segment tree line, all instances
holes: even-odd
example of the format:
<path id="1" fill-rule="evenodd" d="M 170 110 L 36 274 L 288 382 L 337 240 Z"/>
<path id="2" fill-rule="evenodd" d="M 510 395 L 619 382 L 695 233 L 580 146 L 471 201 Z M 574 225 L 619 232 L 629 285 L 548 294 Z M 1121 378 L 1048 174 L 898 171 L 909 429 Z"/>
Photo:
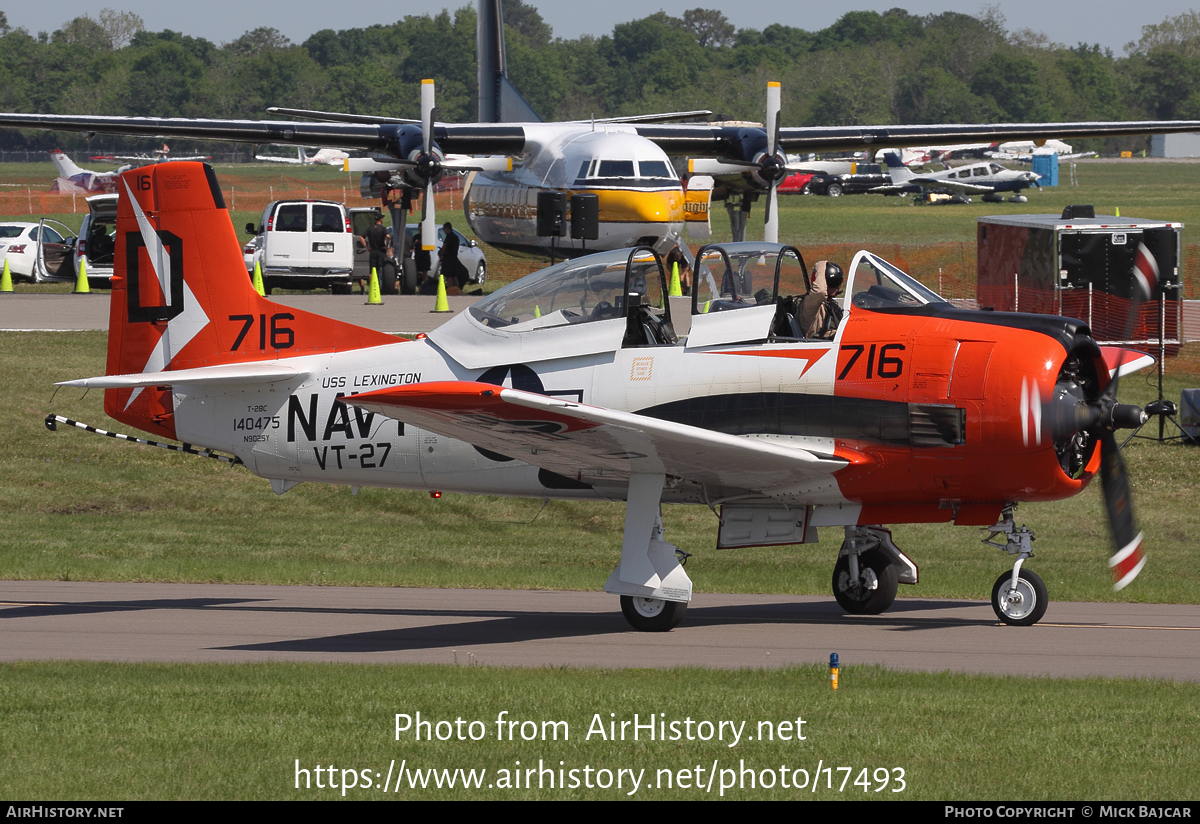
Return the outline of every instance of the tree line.
<path id="1" fill-rule="evenodd" d="M 848 12 L 828 28 L 815 32 L 773 23 L 762 29 L 735 29 L 720 11 L 696 8 L 677 18 L 662 12 L 615 26 L 610 35 L 557 39 L 535 9 L 517 0 L 504 0 L 510 78 L 545 120 L 574 119 L 709 108 L 721 119 L 762 121 L 767 80 L 783 82 L 783 124 L 796 125 L 1200 118 L 1200 15 L 1193 11 L 1146 27 L 1121 58 L 1095 44 L 1063 45 L 1029 29 L 1010 31 L 995 7 L 974 16 L 953 12 L 918 17 L 902 9 Z M 262 118 L 270 105 L 412 118 L 419 117 L 419 81 L 435 77 L 441 120 L 471 122 L 476 114 L 475 11 L 470 6 L 434 15 L 408 16 L 392 24 L 337 31 L 325 28 L 297 45 L 272 28 L 257 28 L 224 45 L 172 31 L 148 32 L 137 15 L 109 9 L 75 18 L 52 33 L 11 29 L 0 11 L 0 110 L 61 114 L 114 114 L 171 117 Z M 83 136 L 0 130 L 0 149 L 82 148 Z M 1086 146 L 1107 151 L 1145 146 L 1143 138 L 1121 138 Z M 151 141 L 97 136 L 91 148 L 143 146 Z"/>

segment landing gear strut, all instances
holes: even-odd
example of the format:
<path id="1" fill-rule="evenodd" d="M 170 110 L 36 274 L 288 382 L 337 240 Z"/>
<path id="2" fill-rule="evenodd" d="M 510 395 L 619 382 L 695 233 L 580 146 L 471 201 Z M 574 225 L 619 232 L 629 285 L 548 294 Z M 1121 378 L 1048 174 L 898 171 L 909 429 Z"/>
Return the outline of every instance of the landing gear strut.
<path id="1" fill-rule="evenodd" d="M 635 473 L 630 476 L 621 559 L 604 586 L 606 592 L 619 595 L 623 615 L 636 630 L 647 632 L 667 632 L 683 619 L 692 593 L 692 583 L 679 560 L 677 548 L 664 540 L 660 510 L 660 499 L 665 480 L 665 475 Z"/>
<path id="2" fill-rule="evenodd" d="M 916 584 L 918 575 L 917 567 L 892 543 L 890 531 L 876 527 L 846 526 L 846 535 L 833 574 L 832 587 L 835 600 L 847 614 L 874 615 L 886 611 L 893 603 L 900 582 Z"/>
<path id="3" fill-rule="evenodd" d="M 1043 580 L 1035 573 L 1021 568 L 1026 559 L 1033 556 L 1031 545 L 1035 538 L 1032 532 L 1025 527 L 1016 528 L 1014 518 L 1015 504 L 1004 508 L 1000 521 L 989 529 L 988 535 L 982 542 L 1018 556 L 1011 573 L 1002 574 L 994 584 L 992 592 L 992 607 L 999 620 L 1006 624 L 1016 626 L 1030 626 L 1036 623 L 1044 616 L 1048 603 L 1047 591 Z M 990 539 L 1002 534 L 1005 538 L 1004 544 Z"/>

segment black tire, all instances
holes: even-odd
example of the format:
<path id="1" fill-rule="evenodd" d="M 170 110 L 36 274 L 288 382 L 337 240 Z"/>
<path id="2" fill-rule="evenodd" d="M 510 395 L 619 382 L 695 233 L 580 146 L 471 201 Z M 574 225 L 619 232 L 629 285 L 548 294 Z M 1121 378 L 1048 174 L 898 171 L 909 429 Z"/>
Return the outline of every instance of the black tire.
<path id="1" fill-rule="evenodd" d="M 1019 573 L 1018 590 L 1020 599 L 1009 599 L 1008 590 L 1011 579 L 1011 571 L 1006 572 L 997 579 L 992 590 L 992 608 L 1001 622 L 1012 626 L 1030 626 L 1037 623 L 1045 614 L 1048 604 L 1048 594 L 1043 580 L 1036 573 L 1022 568 Z"/>
<path id="2" fill-rule="evenodd" d="M 832 197 L 840 197 L 843 193 L 842 185 L 835 183 L 830 183 L 826 190 L 826 195 Z"/>
<path id="3" fill-rule="evenodd" d="M 644 632 L 668 632 L 681 622 L 686 612 L 688 604 L 684 602 L 665 601 L 658 599 L 645 598 L 621 595 L 620 599 L 622 612 L 627 620 L 634 629 Z"/>
<path id="4" fill-rule="evenodd" d="M 813 194 L 811 181 L 804 184 L 801 190 L 801 195 L 809 195 Z"/>
<path id="5" fill-rule="evenodd" d="M 395 266 L 390 262 L 386 262 L 379 273 L 381 293 L 387 295 L 394 295 L 398 294 L 397 287 L 397 274 Z"/>
<path id="6" fill-rule="evenodd" d="M 484 285 L 487 276 L 486 261 L 480 260 L 478 264 L 474 275 L 473 282 L 478 285 Z"/>
<path id="7" fill-rule="evenodd" d="M 400 281 L 400 290 L 402 294 L 409 295 L 417 294 L 418 282 L 418 273 L 416 267 L 415 261 L 411 259 L 405 259 L 402 264 L 402 271 Z"/>
<path id="8" fill-rule="evenodd" d="M 331 285 L 331 293 L 335 295 L 348 295 L 352 294 L 352 284 L 348 283 L 335 283 Z"/>
<path id="9" fill-rule="evenodd" d="M 850 582 L 849 556 L 839 556 L 833 573 L 832 586 L 834 597 L 846 613 L 857 615 L 871 615 L 880 614 L 888 609 L 894 601 L 898 590 L 898 577 L 896 569 L 885 554 L 878 550 L 871 550 L 858 556 L 860 582 Z M 877 583 L 875 590 L 866 589 L 862 586 L 861 579 L 867 569 L 874 573 Z"/>

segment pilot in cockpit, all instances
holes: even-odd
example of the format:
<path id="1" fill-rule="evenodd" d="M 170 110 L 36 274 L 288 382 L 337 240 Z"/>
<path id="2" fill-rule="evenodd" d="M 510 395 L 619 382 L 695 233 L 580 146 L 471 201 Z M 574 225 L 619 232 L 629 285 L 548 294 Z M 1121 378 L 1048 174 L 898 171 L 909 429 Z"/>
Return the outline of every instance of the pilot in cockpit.
<path id="1" fill-rule="evenodd" d="M 844 281 L 844 272 L 837 264 L 823 260 L 815 263 L 810 279 L 809 291 L 803 298 L 797 314 L 797 320 L 806 337 L 813 338 L 832 339 L 842 318 L 842 308 L 835 299 Z"/>

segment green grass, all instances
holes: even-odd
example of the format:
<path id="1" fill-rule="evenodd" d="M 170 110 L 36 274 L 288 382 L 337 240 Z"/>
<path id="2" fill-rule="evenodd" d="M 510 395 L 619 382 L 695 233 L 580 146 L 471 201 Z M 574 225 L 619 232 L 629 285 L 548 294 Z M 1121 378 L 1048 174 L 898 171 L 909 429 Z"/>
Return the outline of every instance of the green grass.
<path id="1" fill-rule="evenodd" d="M 0 699 L 6 711 L 0 735 L 0 794 L 10 798 L 72 800 L 203 799 L 338 799 L 343 791 L 329 788 L 328 767 L 335 768 L 334 783 L 373 784 L 346 790 L 346 799 L 622 799 L 630 788 L 537 788 L 499 788 L 503 771 L 544 766 L 569 770 L 631 769 L 642 778 L 635 799 L 721 799 L 721 782 L 735 782 L 742 769 L 774 772 L 775 788 L 727 788 L 726 799 L 1121 800 L 1195 800 L 1200 788 L 1194 765 L 1200 761 L 1200 685 L 1144 680 L 1090 679 L 1063 680 L 902 673 L 861 666 L 843 667 L 837 694 L 829 689 L 828 670 L 820 664 L 774 671 L 501 669 L 474 666 L 228 665 L 126 665 L 77 663 L 27 663 L 0 666 Z M 415 789 L 379 790 L 392 764 L 407 769 L 487 770 L 481 789 Z M 658 720 L 680 722 L 681 740 L 640 740 L 587 737 L 596 716 L 606 725 L 661 712 Z M 395 733 L 397 712 L 424 720 L 482 722 L 473 729 L 480 741 L 417 741 L 413 732 Z M 686 721 L 745 724 L 741 740 L 686 740 Z M 539 740 L 497 740 L 496 718 L 502 710 L 510 721 L 537 721 Z M 701 782 L 717 762 L 711 790 L 666 788 L 666 773 L 702 768 Z M 806 740 L 759 740 L 759 723 L 797 722 Z M 540 724 L 565 720 L 568 740 L 540 740 Z M 786 764 L 789 783 L 807 781 L 803 790 L 781 788 L 777 776 Z M 811 790 L 818 763 L 835 769 Z M 297 761 L 314 783 L 297 790 Z M 320 790 L 314 771 L 325 767 Z"/>
<path id="2" fill-rule="evenodd" d="M 52 388 L 53 381 L 103 373 L 105 336 L 101 333 L 6 333 L 0 337 L 0 418 L 7 422 L 0 461 L 0 578 L 18 579 L 223 582 L 598 590 L 618 559 L 624 508 L 620 503 L 554 502 L 541 512 L 541 501 L 449 495 L 434 501 L 426 493 L 363 488 L 356 497 L 345 487 L 303 484 L 281 497 L 245 469 L 115 441 L 67 428 L 50 434 L 41 423 L 49 411 L 108 428 L 101 393 Z M 1069 501 L 1022 506 L 1017 516 L 1039 536 L 1032 567 L 1046 579 L 1052 599 L 1200 603 L 1200 569 L 1194 561 L 1195 502 L 1200 484 L 1200 450 L 1138 440 L 1126 452 L 1151 561 L 1134 586 L 1114 595 L 1104 563 L 1110 547 L 1097 483 Z M 826 528 L 818 545 L 715 551 L 716 520 L 705 507 L 668 506 L 664 515 L 669 539 L 694 555 L 687 568 L 699 591 L 827 594 L 840 531 Z M 896 526 L 896 541 L 921 566 L 921 584 L 901 589 L 901 596 L 988 598 L 995 578 L 1012 564 L 1010 556 L 979 543 L 980 530 L 939 524 Z M 1156 393 L 1137 376 L 1122 383 L 1125 399 L 1143 404 Z M 1167 397 L 1178 397 L 1179 380 L 1168 381 Z"/>

